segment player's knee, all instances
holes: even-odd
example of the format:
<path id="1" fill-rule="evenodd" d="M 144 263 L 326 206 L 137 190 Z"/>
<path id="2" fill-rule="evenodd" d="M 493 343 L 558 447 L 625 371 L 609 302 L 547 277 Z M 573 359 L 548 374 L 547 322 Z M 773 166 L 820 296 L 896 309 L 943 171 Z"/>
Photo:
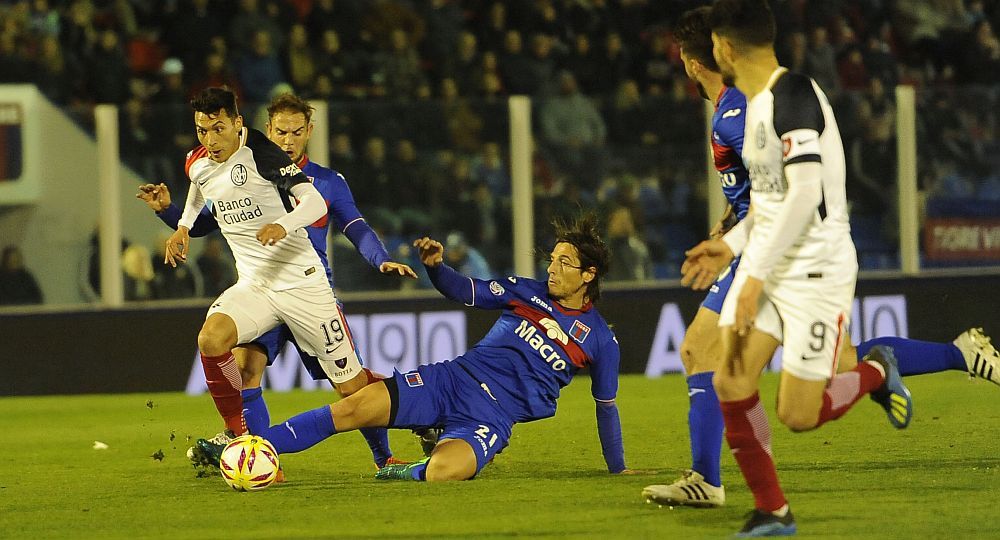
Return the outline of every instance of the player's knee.
<path id="1" fill-rule="evenodd" d="M 202 328 L 198 335 L 198 345 L 201 352 L 208 356 L 217 356 L 222 355 L 231 350 L 232 344 L 228 343 L 227 337 L 224 332 L 221 332 L 213 328 L 207 326 Z"/>
<path id="2" fill-rule="evenodd" d="M 426 480 L 432 482 L 466 480 L 472 477 L 475 473 L 475 464 L 470 465 L 459 460 L 431 459 L 428 463 L 426 471 Z"/>
<path id="3" fill-rule="evenodd" d="M 794 432 L 801 432 L 808 431 L 816 427 L 818 420 L 818 414 L 798 408 L 778 406 L 777 415 L 780 422 Z"/>

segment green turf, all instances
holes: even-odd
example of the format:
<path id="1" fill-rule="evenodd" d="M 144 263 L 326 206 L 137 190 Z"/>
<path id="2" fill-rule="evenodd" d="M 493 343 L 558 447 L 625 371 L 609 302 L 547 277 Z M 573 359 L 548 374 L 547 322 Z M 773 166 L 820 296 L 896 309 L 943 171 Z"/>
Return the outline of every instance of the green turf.
<path id="1" fill-rule="evenodd" d="M 567 387 L 556 418 L 516 427 L 510 446 L 475 481 L 438 485 L 410 482 L 375 482 L 369 450 L 358 433 L 341 434 L 303 454 L 282 456 L 289 482 L 255 493 L 233 493 L 219 477 L 197 478 L 184 456 L 188 438 L 214 434 L 218 425 L 210 398 L 168 394 L 0 399 L 0 431 L 6 444 L 0 450 L 0 538 L 162 537 L 166 538 L 279 537 L 371 537 L 479 538 L 507 536 L 617 538 L 724 538 L 737 529 L 753 501 L 727 451 L 723 461 L 728 506 L 715 510 L 658 507 L 642 501 L 639 490 L 646 484 L 672 480 L 689 463 L 684 378 L 672 375 L 656 380 L 623 376 L 619 394 L 627 461 L 631 468 L 658 470 L 656 476 L 611 476 L 604 471 L 586 378 Z M 842 419 L 811 433 L 797 435 L 775 426 L 774 449 L 784 487 L 798 520 L 800 535 L 832 537 L 959 538 L 1000 536 L 1000 406 L 1000 389 L 982 381 L 971 382 L 957 372 L 908 379 L 916 401 L 915 419 L 907 431 L 892 430 L 880 408 L 866 400 Z M 275 420 L 322 404 L 332 393 L 267 394 Z M 416 458 L 420 448 L 412 434 L 394 431 L 392 442 L 399 458 Z M 776 378 L 767 376 L 762 390 L 772 419 Z M 91 449 L 95 439 L 108 444 L 107 450 Z M 162 449 L 162 463 L 150 457 Z"/>

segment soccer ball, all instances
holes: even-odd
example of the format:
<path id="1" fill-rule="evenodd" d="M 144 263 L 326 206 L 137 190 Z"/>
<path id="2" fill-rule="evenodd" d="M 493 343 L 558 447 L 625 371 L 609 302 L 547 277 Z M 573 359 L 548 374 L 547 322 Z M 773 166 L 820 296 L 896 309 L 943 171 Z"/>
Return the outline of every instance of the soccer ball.
<path id="1" fill-rule="evenodd" d="M 277 452 L 269 442 L 259 436 L 245 435 L 235 439 L 224 448 L 220 458 L 220 470 L 223 478 L 229 486 L 238 491 L 252 491 L 264 489 L 276 480 L 279 466 Z"/>

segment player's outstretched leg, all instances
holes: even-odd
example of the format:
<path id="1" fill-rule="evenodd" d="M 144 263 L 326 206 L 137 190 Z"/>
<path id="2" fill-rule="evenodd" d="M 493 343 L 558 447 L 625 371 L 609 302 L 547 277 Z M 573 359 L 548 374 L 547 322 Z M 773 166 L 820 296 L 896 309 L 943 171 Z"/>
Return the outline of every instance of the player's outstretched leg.
<path id="1" fill-rule="evenodd" d="M 913 412 L 913 402 L 909 391 L 903 383 L 897 365 L 896 359 L 889 347 L 877 346 L 872 348 L 862 360 L 876 362 L 881 365 L 884 371 L 885 381 L 882 387 L 870 393 L 870 398 L 884 408 L 891 424 L 898 429 L 902 429 L 908 426 L 912 418 Z"/>
<path id="2" fill-rule="evenodd" d="M 985 379 L 1000 386 L 1000 352 L 992 345 L 990 337 L 984 334 L 982 328 L 971 328 L 957 337 L 953 343 L 961 352 L 965 360 L 970 376 Z"/>

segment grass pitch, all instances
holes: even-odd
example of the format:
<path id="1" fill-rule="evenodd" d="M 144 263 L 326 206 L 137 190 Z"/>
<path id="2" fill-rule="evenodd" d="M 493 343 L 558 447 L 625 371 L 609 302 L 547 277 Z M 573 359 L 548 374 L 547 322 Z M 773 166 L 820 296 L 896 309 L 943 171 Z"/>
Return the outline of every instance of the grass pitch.
<path id="1" fill-rule="evenodd" d="M 619 400 L 628 466 L 651 472 L 643 476 L 610 476 L 604 470 L 586 377 L 566 388 L 556 418 L 516 426 L 510 446 L 475 481 L 445 484 L 374 481 L 370 452 L 359 433 L 340 434 L 305 453 L 281 457 L 289 482 L 255 493 L 235 493 L 217 476 L 199 479 L 184 456 L 189 439 L 216 433 L 219 423 L 209 398 L 170 394 L 24 398 L 0 398 L 0 427 L 5 443 L 0 451 L 0 537 L 9 538 L 220 538 L 234 536 L 253 538 L 327 537 L 346 538 L 421 537 L 427 538 L 552 537 L 601 538 L 723 538 L 738 530 L 753 502 L 730 455 L 724 449 L 723 472 L 728 505 L 721 509 L 661 508 L 640 499 L 643 485 L 671 481 L 689 464 L 686 386 L 680 375 L 656 379 L 622 376 Z M 880 408 L 866 400 L 841 419 L 811 433 L 793 434 L 775 425 L 773 408 L 777 376 L 765 376 L 763 393 L 775 431 L 774 450 L 782 482 L 796 516 L 801 536 L 856 538 L 997 538 L 1000 534 L 1000 406 L 1000 388 L 951 372 L 906 379 L 915 397 L 915 418 L 907 431 L 892 430 Z M 325 403 L 334 395 L 328 392 L 296 392 L 284 394 L 266 393 L 274 421 Z M 419 446 L 409 431 L 395 431 L 391 440 L 397 457 L 418 458 Z M 95 440 L 107 444 L 107 450 L 92 449 Z"/>

